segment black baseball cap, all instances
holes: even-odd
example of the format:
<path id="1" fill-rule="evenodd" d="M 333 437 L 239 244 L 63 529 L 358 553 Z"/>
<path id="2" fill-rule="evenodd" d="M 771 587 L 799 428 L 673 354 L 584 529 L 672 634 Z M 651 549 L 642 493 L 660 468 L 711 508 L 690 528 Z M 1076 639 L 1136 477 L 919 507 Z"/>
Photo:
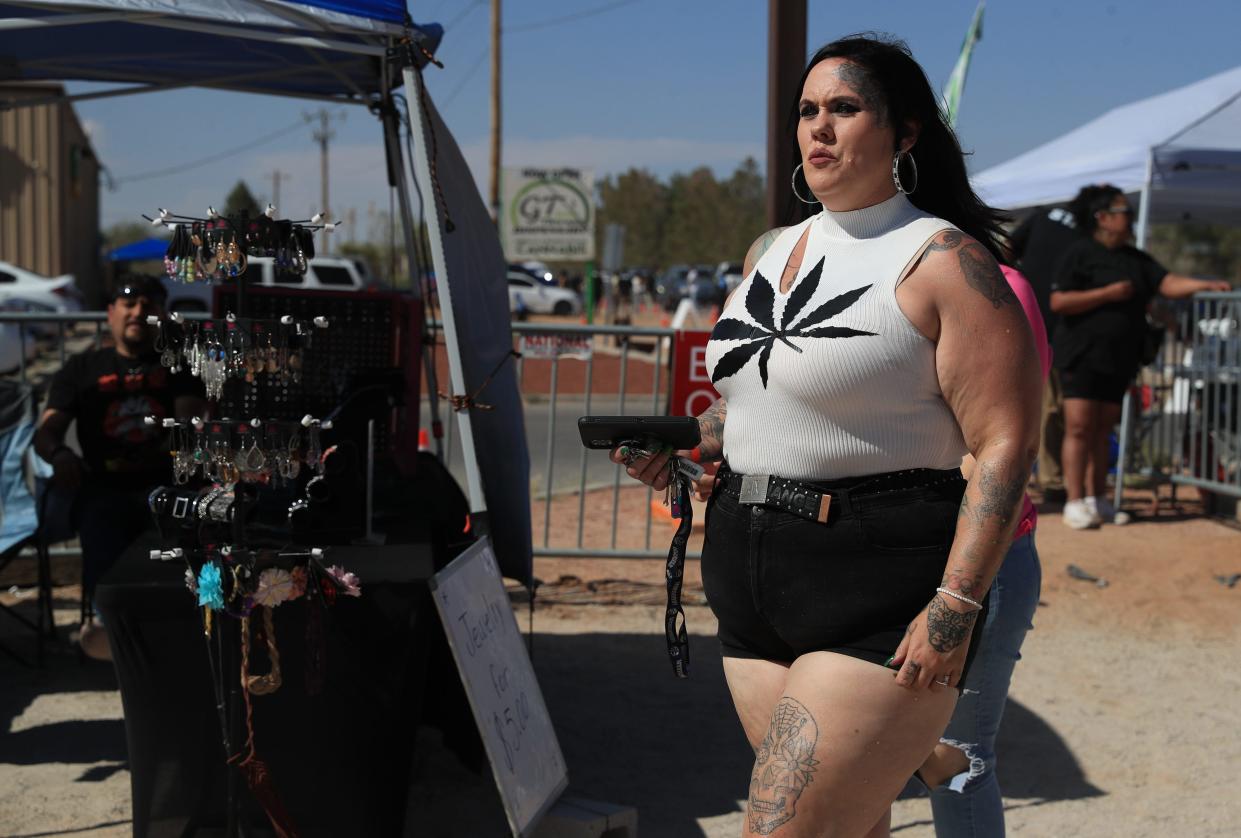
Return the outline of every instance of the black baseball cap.
<path id="1" fill-rule="evenodd" d="M 123 297 L 129 299 L 145 296 L 149 301 L 163 304 L 167 299 L 167 290 L 158 278 L 146 275 L 130 274 L 122 277 L 114 287 L 110 302 L 114 302 L 118 299 Z"/>

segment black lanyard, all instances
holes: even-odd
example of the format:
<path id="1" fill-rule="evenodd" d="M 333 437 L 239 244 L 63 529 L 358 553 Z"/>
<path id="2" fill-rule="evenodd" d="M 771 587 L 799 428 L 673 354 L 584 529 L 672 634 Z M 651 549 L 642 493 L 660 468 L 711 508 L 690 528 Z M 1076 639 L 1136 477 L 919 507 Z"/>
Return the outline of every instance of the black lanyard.
<path id="1" fill-rule="evenodd" d="M 665 620 L 665 632 L 668 651 L 677 678 L 687 678 L 689 674 L 689 651 L 688 636 L 681 599 L 687 545 L 692 528 L 691 479 L 685 475 L 677 472 L 674 516 L 679 511 L 680 523 L 671 543 L 666 565 L 667 601 Z"/>

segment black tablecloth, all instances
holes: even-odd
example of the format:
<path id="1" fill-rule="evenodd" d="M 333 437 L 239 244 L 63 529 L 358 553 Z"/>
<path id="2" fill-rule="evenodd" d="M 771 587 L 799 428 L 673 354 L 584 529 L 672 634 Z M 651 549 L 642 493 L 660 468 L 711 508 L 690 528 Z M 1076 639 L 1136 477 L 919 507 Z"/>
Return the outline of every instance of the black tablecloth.
<path id="1" fill-rule="evenodd" d="M 429 646 L 443 638 L 424 580 L 433 572 L 430 545 L 333 548 L 327 560 L 359 575 L 362 581 L 361 598 L 341 597 L 325 611 L 326 677 L 321 694 L 309 697 L 304 682 L 306 599 L 287 602 L 272 611 L 284 684 L 275 694 L 252 696 L 257 754 L 268 764 L 277 791 L 301 835 L 398 835 L 402 832 L 415 730 L 420 719 Z M 148 551 L 157 545 L 153 536 L 133 544 L 99 583 L 96 606 L 107 627 L 123 701 L 131 772 L 135 837 L 182 835 L 225 826 L 227 778 L 221 728 L 198 608 L 184 583 L 185 563 L 150 561 Z M 216 620 L 216 631 L 225 630 L 230 664 L 226 684 L 231 687 L 239 679 L 238 621 L 225 617 Z M 242 783 L 236 784 L 247 834 L 262 834 L 268 822 Z M 252 671 L 267 671 L 262 652 Z M 244 745 L 244 734 L 231 744 L 235 753 Z"/>

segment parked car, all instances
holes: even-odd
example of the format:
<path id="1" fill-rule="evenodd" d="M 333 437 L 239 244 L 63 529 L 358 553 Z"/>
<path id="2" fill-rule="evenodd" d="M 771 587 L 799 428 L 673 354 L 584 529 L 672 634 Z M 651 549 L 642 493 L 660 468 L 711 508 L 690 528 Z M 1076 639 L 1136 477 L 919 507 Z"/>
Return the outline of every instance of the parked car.
<path id="1" fill-rule="evenodd" d="M 743 267 L 742 263 L 721 262 L 717 268 L 715 274 L 716 280 L 725 295 L 732 292 L 744 280 Z"/>
<path id="2" fill-rule="evenodd" d="M 244 281 L 252 286 L 286 287 L 316 290 L 363 291 L 372 285 L 369 272 L 364 263 L 348 258 L 329 256 L 316 256 L 309 264 L 305 275 L 276 269 L 273 259 L 268 257 L 252 257 L 248 259 Z M 163 282 L 168 292 L 168 311 L 191 311 L 206 312 L 211 310 L 214 284 L 204 282 L 180 283 L 164 277 Z"/>
<path id="3" fill-rule="evenodd" d="M 540 265 L 543 263 L 510 263 L 507 268 L 509 273 L 521 273 L 530 277 L 544 284 L 556 286 L 555 276 L 549 271 L 529 267 L 529 265 Z"/>
<path id="4" fill-rule="evenodd" d="M 0 308 L 12 311 L 63 313 L 83 310 L 83 296 L 75 284 L 74 276 L 70 274 L 49 278 L 5 262 L 0 262 Z M 30 327 L 31 332 L 46 335 L 56 334 L 59 328 L 54 324 L 41 324 Z"/>
<path id="5" fill-rule="evenodd" d="M 522 271 L 511 270 L 506 273 L 511 313 L 522 311 L 529 313 L 564 315 L 580 315 L 582 308 L 580 298 L 572 291 L 547 284 Z"/>
<path id="6" fill-rule="evenodd" d="M 668 312 L 674 311 L 681 300 L 687 292 L 688 278 L 691 269 L 690 265 L 672 265 L 665 270 L 656 277 L 654 291 L 656 301 Z"/>
<path id="7" fill-rule="evenodd" d="M 657 301 L 668 312 L 674 312 L 682 300 L 693 292 L 697 303 L 705 305 L 713 304 L 715 294 L 714 289 L 716 268 L 712 265 L 673 265 L 658 276 L 655 282 L 655 293 Z M 703 288 L 704 283 L 713 287 Z"/>
<path id="8" fill-rule="evenodd" d="M 522 262 L 518 265 L 510 265 L 510 267 L 528 273 L 537 278 L 549 283 L 554 283 L 554 276 L 549 266 L 545 262 L 534 260 Z"/>

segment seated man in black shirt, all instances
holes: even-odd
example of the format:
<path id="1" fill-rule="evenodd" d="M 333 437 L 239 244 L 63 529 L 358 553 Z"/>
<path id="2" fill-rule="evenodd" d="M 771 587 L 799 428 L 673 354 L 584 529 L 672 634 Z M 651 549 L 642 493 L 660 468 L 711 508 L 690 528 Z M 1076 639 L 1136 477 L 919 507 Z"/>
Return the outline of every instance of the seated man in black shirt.
<path id="1" fill-rule="evenodd" d="M 175 375 L 162 365 L 152 346 L 157 329 L 146 322 L 149 315 L 163 316 L 166 293 L 159 280 L 148 277 L 132 276 L 123 278 L 106 310 L 114 346 L 88 350 L 70 358 L 54 377 L 34 441 L 36 453 L 53 466 L 55 484 L 77 490 L 76 519 L 82 551 L 84 596 L 90 597 L 100 576 L 151 522 L 146 500 L 152 488 L 172 480 L 166 430 L 145 424 L 144 417 L 201 416 L 205 409 L 201 384 L 185 371 Z M 81 646 L 94 657 L 107 657 L 107 643 L 101 627 L 91 621 L 82 627 Z M 66 433 L 76 419 L 81 456 L 66 444 Z"/>

